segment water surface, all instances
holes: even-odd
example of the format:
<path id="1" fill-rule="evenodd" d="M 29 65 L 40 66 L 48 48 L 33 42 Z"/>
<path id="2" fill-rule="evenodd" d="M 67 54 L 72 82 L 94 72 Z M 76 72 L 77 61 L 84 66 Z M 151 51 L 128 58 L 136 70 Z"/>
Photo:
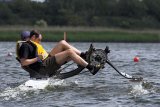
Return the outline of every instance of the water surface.
<path id="1" fill-rule="evenodd" d="M 113 63 L 121 71 L 131 75 L 138 75 L 144 77 L 144 83 L 133 83 L 122 77 L 108 65 L 94 76 L 91 75 L 88 71 L 84 70 L 81 74 L 65 80 L 60 80 L 58 81 L 52 80 L 53 84 L 49 87 L 43 90 L 31 90 L 23 89 L 19 86 L 29 79 L 28 73 L 21 69 L 20 64 L 16 61 L 15 56 L 15 42 L 0 42 L 0 96 L 0 107 L 66 107 L 127 107 L 160 107 L 160 83 L 159 79 L 160 75 L 160 44 L 146 43 L 147 44 L 139 43 L 94 43 L 95 48 L 104 48 L 107 44 L 110 48 L 111 52 L 109 55 L 109 58 Z M 89 43 L 70 43 L 74 46 L 82 51 L 86 51 L 89 47 Z M 53 46 L 54 47 L 56 43 L 46 42 L 48 43 L 43 43 L 44 46 L 49 52 Z M 140 57 L 140 62 L 136 63 L 132 60 L 136 56 Z M 7 53 L 12 53 L 12 56 L 8 56 Z"/>

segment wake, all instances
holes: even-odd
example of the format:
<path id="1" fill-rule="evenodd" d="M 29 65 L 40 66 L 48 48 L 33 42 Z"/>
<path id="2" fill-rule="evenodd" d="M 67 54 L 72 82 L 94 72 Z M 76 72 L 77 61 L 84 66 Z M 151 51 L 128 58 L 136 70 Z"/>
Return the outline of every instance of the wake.
<path id="1" fill-rule="evenodd" d="M 9 100 L 14 99 L 18 100 L 26 98 L 28 98 L 33 95 L 35 94 L 39 94 L 42 91 L 47 91 L 48 89 L 52 89 L 54 92 L 55 87 L 58 87 L 56 86 L 61 87 L 72 86 L 73 84 L 76 85 L 79 83 L 77 81 L 73 82 L 69 82 L 65 80 L 56 79 L 48 78 L 50 79 L 42 80 L 29 80 L 22 84 L 14 88 L 9 87 L 5 89 L 5 90 L 0 93 L 0 99 L 5 100 Z"/>

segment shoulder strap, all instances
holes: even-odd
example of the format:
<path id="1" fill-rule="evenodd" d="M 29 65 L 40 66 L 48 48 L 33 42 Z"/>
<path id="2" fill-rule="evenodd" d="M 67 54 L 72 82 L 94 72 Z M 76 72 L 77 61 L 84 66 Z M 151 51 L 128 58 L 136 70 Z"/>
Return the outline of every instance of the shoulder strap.
<path id="1" fill-rule="evenodd" d="M 17 41 L 16 46 L 16 58 L 19 62 L 20 61 L 19 56 L 19 50 L 22 44 L 22 43 L 26 43 L 26 41 Z"/>
<path id="2" fill-rule="evenodd" d="M 27 44 L 28 42 L 31 46 L 32 44 L 32 46 L 35 50 L 36 55 L 37 53 L 37 46 L 31 41 L 27 41 Z"/>
<path id="3" fill-rule="evenodd" d="M 23 43 L 27 43 L 33 46 L 33 49 L 34 47 L 36 51 L 37 49 L 37 48 L 35 44 L 30 41 L 17 41 L 16 46 L 16 56 L 18 60 L 19 58 L 19 50 L 21 46 Z"/>

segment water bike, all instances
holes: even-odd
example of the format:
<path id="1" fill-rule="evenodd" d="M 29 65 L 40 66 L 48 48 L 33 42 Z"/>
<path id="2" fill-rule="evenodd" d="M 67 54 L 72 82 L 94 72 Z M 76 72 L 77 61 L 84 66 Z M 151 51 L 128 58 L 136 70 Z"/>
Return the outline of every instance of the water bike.
<path id="1" fill-rule="evenodd" d="M 87 62 L 94 66 L 100 66 L 100 70 L 104 68 L 105 68 L 105 67 L 106 62 L 108 64 L 116 71 L 122 76 L 125 78 L 130 80 L 131 81 L 136 82 L 134 81 L 138 82 L 136 81 L 141 81 L 144 79 L 141 77 L 137 77 L 129 75 L 123 72 L 120 72 L 111 62 L 108 58 L 108 54 L 110 53 L 109 47 L 107 45 L 105 49 L 99 49 L 93 48 L 95 47 L 91 44 L 86 56 Z M 63 72 L 62 74 L 62 71 L 68 67 L 73 65 L 75 63 L 72 63 L 68 65 L 63 68 L 60 69 L 56 71 L 56 73 L 54 77 L 57 79 L 64 79 L 72 77 L 79 74 L 79 73 L 85 69 L 85 68 L 81 66 L 77 66 L 77 68 L 73 69 L 68 72 Z M 35 85 L 38 86 L 35 84 L 39 84 L 43 85 L 43 87 L 47 86 L 49 84 L 49 80 L 48 77 L 44 76 L 41 75 L 36 72 L 35 71 L 36 75 L 36 78 L 34 73 L 34 78 L 32 78 L 32 75 L 30 75 L 31 79 L 25 82 L 25 86 L 30 87 L 35 87 Z M 22 68 L 27 71 L 28 68 Z M 99 71 L 92 73 L 94 75 Z"/>
<path id="2" fill-rule="evenodd" d="M 105 68 L 105 64 L 107 63 L 108 64 L 122 76 L 125 78 L 130 80 L 131 81 L 142 81 L 143 79 L 142 77 L 138 77 L 129 75 L 124 72 L 120 72 L 111 62 L 108 58 L 108 54 L 110 53 L 109 47 L 107 45 L 105 49 L 99 49 L 93 48 L 95 47 L 91 44 L 88 51 L 86 53 L 86 61 L 91 65 L 95 66 L 99 66 L 100 68 L 100 70 Z M 71 65 L 75 63 L 72 63 L 67 66 L 61 69 L 56 71 L 57 72 L 55 76 L 57 77 L 55 78 L 61 79 L 65 79 L 76 75 L 80 73 L 84 68 L 85 67 L 79 66 L 77 68 L 65 73 L 60 73 L 64 70 L 62 69 L 65 69 L 70 66 L 73 66 Z M 94 75 L 97 74 L 98 70 L 97 72 L 90 72 Z"/>

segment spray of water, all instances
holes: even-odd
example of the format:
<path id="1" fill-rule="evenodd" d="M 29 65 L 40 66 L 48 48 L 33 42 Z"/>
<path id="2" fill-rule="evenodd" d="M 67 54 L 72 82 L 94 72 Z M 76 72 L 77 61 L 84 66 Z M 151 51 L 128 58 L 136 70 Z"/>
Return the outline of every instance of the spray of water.
<path id="1" fill-rule="evenodd" d="M 45 80 L 29 80 L 22 84 L 17 87 L 13 88 L 7 87 L 9 88 L 7 88 L 2 92 L 0 94 L 0 98 L 4 99 L 2 100 L 7 100 L 14 99 L 19 100 L 23 98 L 27 98 L 31 96 L 31 95 L 38 94 L 39 94 L 41 90 L 47 90 L 47 87 L 49 87 L 53 89 L 51 90 L 55 89 L 52 87 L 62 86 L 60 87 L 66 86 L 73 85 L 73 82 L 68 82 L 64 80 L 54 79 L 49 79 Z M 74 84 L 78 84 L 75 80 Z"/>
<path id="2" fill-rule="evenodd" d="M 133 82 L 131 83 L 132 87 L 130 94 L 133 94 L 135 97 L 138 96 L 142 95 L 150 93 L 149 92 L 149 91 L 145 89 L 144 88 L 142 84 L 143 84 L 143 81 L 139 82 Z"/>

